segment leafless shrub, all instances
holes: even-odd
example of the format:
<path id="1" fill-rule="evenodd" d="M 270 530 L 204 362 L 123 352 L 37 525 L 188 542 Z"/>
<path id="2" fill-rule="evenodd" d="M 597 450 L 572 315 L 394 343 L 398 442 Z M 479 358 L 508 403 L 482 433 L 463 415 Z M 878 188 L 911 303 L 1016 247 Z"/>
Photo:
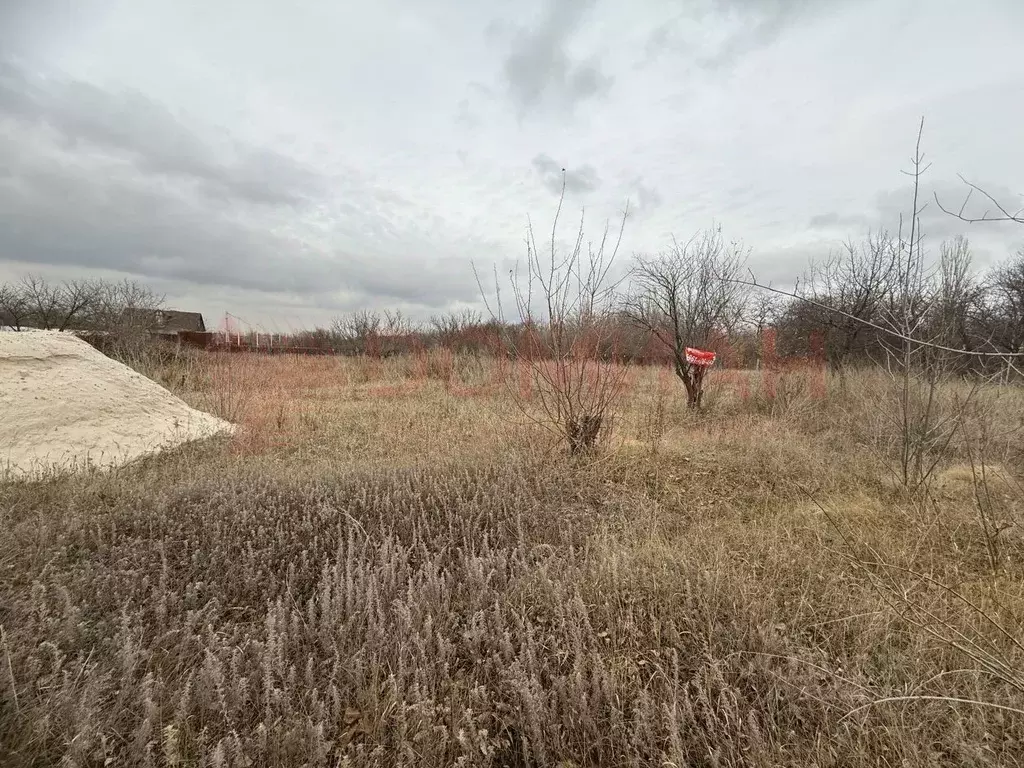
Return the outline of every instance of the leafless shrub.
<path id="1" fill-rule="evenodd" d="M 455 344 L 461 335 L 483 325 L 483 316 L 479 311 L 466 309 L 460 312 L 452 312 L 445 314 L 431 316 L 430 324 L 435 334 L 439 337 L 449 346 Z"/>
<path id="2" fill-rule="evenodd" d="M 901 694 L 875 697 L 844 715 L 844 720 L 873 708 L 896 703 L 919 702 L 940 702 L 948 706 L 989 708 L 1024 718 L 1024 708 L 1009 703 L 1024 693 L 1024 676 L 1020 672 L 1024 659 L 1024 643 L 1018 632 L 1022 624 L 1013 609 L 1000 604 L 994 588 L 985 600 L 976 599 L 961 589 L 950 586 L 934 575 L 912 566 L 891 562 L 857 540 L 819 503 L 815 502 L 842 538 L 850 560 L 877 592 L 886 606 L 910 626 L 930 637 L 957 655 L 970 666 L 956 671 L 963 674 L 980 674 L 994 682 L 996 686 L 978 686 L 989 693 L 989 698 L 952 696 L 943 692 L 928 692 L 928 686 L 938 678 L 923 681 L 913 689 Z"/>
<path id="3" fill-rule="evenodd" d="M 337 318 L 333 321 L 331 330 L 335 334 L 346 349 L 355 354 L 365 354 L 373 349 L 382 331 L 382 317 L 377 313 L 366 309 L 357 311 L 346 317 Z"/>
<path id="4" fill-rule="evenodd" d="M 614 241 L 609 243 L 610 225 L 606 225 L 598 244 L 584 242 L 585 235 L 583 214 L 572 246 L 561 252 L 557 242 L 559 221 L 565 192 L 564 184 L 553 222 L 549 247 L 544 252 L 537 246 L 531 221 L 528 228 L 525 276 L 514 271 L 510 279 L 514 308 L 519 324 L 519 332 L 509 332 L 500 298 L 500 285 L 496 284 L 497 305 L 489 308 L 493 320 L 506 330 L 505 341 L 517 364 L 517 375 L 505 377 L 510 391 L 525 414 L 563 440 L 571 456 L 593 452 L 601 436 L 610 430 L 611 408 L 620 396 L 626 369 L 601 352 L 604 342 L 613 335 L 614 287 L 610 275 L 620 245 L 628 213 L 628 206 Z"/>
<path id="5" fill-rule="evenodd" d="M 400 336 L 407 335 L 413 332 L 416 327 L 410 318 L 404 315 L 401 310 L 385 310 L 384 315 L 383 332 L 389 336 Z"/>
<path id="6" fill-rule="evenodd" d="M 891 406 L 892 419 L 899 436 L 895 474 L 903 487 L 925 488 L 944 458 L 960 421 L 960 415 L 977 390 L 977 383 L 959 400 L 943 403 L 942 384 L 958 371 L 964 350 L 950 351 L 949 345 L 964 327 L 968 305 L 974 298 L 969 279 L 970 253 L 966 240 L 960 239 L 943 246 L 938 269 L 930 268 L 923 253 L 919 195 L 921 176 L 928 169 L 921 151 L 922 121 L 910 170 L 905 172 L 914 180 L 908 236 L 904 239 L 902 233 L 896 243 L 893 285 L 882 312 L 883 323 L 894 332 L 881 340 L 885 366 L 893 385 L 893 395 L 882 407 Z"/>

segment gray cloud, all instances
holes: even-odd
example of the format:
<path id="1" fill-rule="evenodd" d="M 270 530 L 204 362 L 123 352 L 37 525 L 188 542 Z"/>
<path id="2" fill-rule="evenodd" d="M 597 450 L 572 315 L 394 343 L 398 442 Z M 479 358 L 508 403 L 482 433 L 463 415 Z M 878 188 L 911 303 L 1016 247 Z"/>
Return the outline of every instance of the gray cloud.
<path id="1" fill-rule="evenodd" d="M 694 65 L 701 69 L 712 72 L 728 68 L 745 55 L 773 42 L 786 29 L 801 21 L 805 21 L 854 0 L 706 0 L 687 6 L 685 11 L 659 25 L 647 37 L 640 66 L 649 64 L 669 52 L 681 53 L 690 56 Z M 702 29 L 718 20 L 729 18 L 742 20 L 729 36 L 711 49 L 704 48 Z"/>
<path id="2" fill-rule="evenodd" d="M 111 94 L 89 84 L 58 80 L 33 82 L 9 65 L 0 76 L 0 259 L 25 265 L 112 270 L 150 281 L 170 281 L 201 286 L 205 293 L 218 286 L 281 295 L 302 295 L 313 305 L 327 305 L 340 292 L 371 297 L 364 304 L 395 301 L 431 308 L 479 298 L 468 260 L 477 251 L 493 250 L 493 245 L 462 240 L 450 243 L 447 253 L 440 250 L 425 227 L 404 216 L 409 203 L 389 190 L 376 188 L 355 174 L 329 179 L 337 201 L 318 201 L 316 196 L 328 181 L 279 153 L 226 140 L 235 157 L 222 162 L 219 144 L 205 141 L 159 104 L 136 94 Z"/>
<path id="3" fill-rule="evenodd" d="M 809 221 L 809 227 L 813 229 L 834 230 L 855 230 L 860 231 L 871 226 L 871 218 L 866 215 L 859 215 L 834 212 L 813 215 Z"/>
<path id="4" fill-rule="evenodd" d="M 601 182 L 596 170 L 592 165 L 585 165 L 573 170 L 567 170 L 548 155 L 541 153 L 533 158 L 532 165 L 545 187 L 553 194 L 557 195 L 561 193 L 563 185 L 563 171 L 566 192 L 574 194 L 583 194 L 595 191 L 600 187 Z"/>
<path id="5" fill-rule="evenodd" d="M 759 282 L 784 290 L 794 288 L 806 272 L 810 264 L 827 256 L 839 243 L 823 240 L 818 242 L 778 247 L 753 248 L 748 266 Z"/>
<path id="6" fill-rule="evenodd" d="M 479 127 L 481 120 L 471 111 L 470 103 L 468 98 L 462 98 L 458 104 L 455 119 L 456 123 L 465 128 L 472 129 Z"/>
<path id="7" fill-rule="evenodd" d="M 65 31 L 71 23 L 67 5 L 59 0 L 3 0 L 0 4 L 0 51 L 30 51 L 44 41 L 47 36 Z M 85 5 L 85 0 L 79 5 Z"/>
<path id="8" fill-rule="evenodd" d="M 180 185 L 156 184 L 133 168 L 113 170 L 101 164 L 81 167 L 41 158 L 24 158 L 14 167 L 13 182 L 0 185 L 0 257 L 31 264 L 87 266 L 121 271 L 144 277 L 179 279 L 203 284 L 232 285 L 256 289 L 321 290 L 330 266 L 317 264 L 299 245 L 249 222 L 243 211 L 226 201 L 219 203 L 189 195 Z M 0 155 L 9 155 L 13 147 L 0 142 Z"/>
<path id="9" fill-rule="evenodd" d="M 997 215 L 996 207 L 977 193 L 972 193 L 968 201 L 969 187 L 957 182 L 943 181 L 930 184 L 923 181 L 919 195 L 919 217 L 921 231 L 929 241 L 938 241 L 971 231 L 971 226 L 942 210 L 939 203 L 949 211 L 957 212 L 967 199 L 964 216 L 978 218 L 987 213 Z M 872 229 L 885 228 L 896 233 L 902 217 L 905 230 L 909 225 L 911 208 L 913 201 L 913 186 L 908 184 L 877 193 L 870 210 L 863 212 L 830 212 L 814 215 L 809 221 L 809 228 L 847 237 L 859 237 Z M 1011 211 L 1020 207 L 1024 199 L 1004 185 L 994 183 L 990 185 L 979 185 Z M 1012 224 L 993 222 L 974 225 L 976 233 L 983 237 L 990 235 L 1013 235 L 1015 226 L 1020 230 L 1020 236 L 1024 240 L 1024 227 Z"/>
<path id="10" fill-rule="evenodd" d="M 936 201 L 935 195 L 947 210 L 957 212 L 964 201 L 969 188 L 956 181 L 945 180 L 929 184 L 923 182 L 919 198 L 919 229 L 922 251 L 927 259 L 937 259 L 940 242 L 963 234 L 969 238 L 975 266 L 983 269 L 1008 257 L 1024 240 L 1024 228 L 1017 224 L 1005 222 L 966 223 L 943 211 Z M 884 229 L 895 235 L 902 224 L 904 237 L 909 236 L 909 220 L 914 188 L 908 184 L 879 192 L 866 212 L 827 212 L 810 217 L 809 226 L 818 243 L 773 253 L 774 257 L 761 260 L 768 273 L 781 276 L 771 263 L 801 252 L 826 254 L 846 240 L 861 241 L 869 232 Z M 982 187 L 1009 209 L 1024 202 L 1021 197 L 1002 184 L 993 184 Z M 974 194 L 964 210 L 965 217 L 981 217 L 987 210 L 994 214 L 994 206 Z"/>
<path id="11" fill-rule="evenodd" d="M 953 179 L 942 199 L 958 206 L 963 194 L 954 172 L 1015 185 L 1023 164 L 1013 127 L 1020 124 L 1024 70 L 1017 52 L 1024 3 L 992 0 L 973 6 L 905 0 L 693 0 L 645 4 L 641 11 L 598 0 L 540 0 L 524 7 L 431 0 L 410 5 L 396 25 L 393 4 L 304 4 L 285 15 L 269 0 L 254 0 L 241 16 L 224 4 L 211 3 L 198 27 L 186 4 L 163 0 L 0 0 L 0 57 L 19 55 L 0 71 L 0 281 L 34 268 L 60 278 L 116 270 L 174 289 L 179 301 L 271 318 L 279 307 L 430 306 L 477 299 L 470 258 L 483 268 L 519 251 L 523 216 L 547 209 L 568 165 L 567 184 L 601 220 L 627 196 L 640 209 L 625 231 L 627 250 L 658 250 L 671 235 L 716 221 L 764 255 L 766 274 L 799 274 L 808 252 L 820 253 L 880 226 L 894 226 L 907 201 L 902 190 L 876 191 L 906 181 L 895 174 L 906 158 L 906 136 L 890 136 L 893 124 L 915 127 L 921 114 L 927 117 L 926 147 L 937 163 L 927 182 Z M 998 255 L 1021 245 L 1024 228 L 960 224 L 937 211 L 929 190 L 924 225 L 930 250 L 953 227 Z M 852 41 L 871 41 L 868 61 L 847 55 Z M 902 45 L 911 16 L 918 32 L 912 56 Z M 722 77 L 756 48 L 743 77 Z M 64 67 L 67 76 L 37 76 Z"/>
<path id="12" fill-rule="evenodd" d="M 520 29 L 504 62 L 503 72 L 509 93 L 521 116 L 546 102 L 571 113 L 578 104 L 607 92 L 614 79 L 605 74 L 596 60 L 576 61 L 568 54 L 567 45 L 587 13 L 594 6 L 594 0 L 549 0 L 550 4 L 543 20 L 535 29 Z"/>
<path id="13" fill-rule="evenodd" d="M 345 291 L 365 295 L 377 303 L 395 300 L 437 308 L 454 301 L 472 301 L 478 297 L 467 254 L 432 259 L 423 236 L 423 251 L 410 253 L 397 241 L 393 226 L 355 208 L 335 222 L 339 245 L 308 243 L 303 238 L 276 233 L 274 223 L 247 215 L 247 210 L 226 202 L 216 206 L 204 198 L 191 198 L 172 186 L 153 185 L 148 178 L 136 175 L 99 181 L 87 175 L 75 175 L 59 167 L 24 166 L 13 184 L 0 183 L 0 257 L 26 264 L 108 269 L 131 274 L 146 280 L 174 280 L 205 287 L 231 287 L 270 293 L 302 295 L 313 304 L 329 303 L 330 294 Z M 55 200 L 60 201 L 60 215 L 55 215 Z M 362 237 L 362 246 L 349 241 Z M 410 268 L 422 259 L 423 268 Z M 0 144 L 0 155 L 8 148 Z"/>
<path id="14" fill-rule="evenodd" d="M 642 177 L 636 177 L 631 184 L 631 188 L 635 194 L 635 206 L 640 212 L 645 213 L 652 211 L 662 205 L 663 199 L 661 195 L 657 189 L 651 186 L 645 184 Z"/>
<path id="15" fill-rule="evenodd" d="M 642 63 L 649 63 L 657 59 L 664 52 L 671 47 L 672 43 L 673 33 L 678 22 L 674 19 L 669 21 L 664 22 L 656 27 L 649 35 L 644 48 L 645 57 Z"/>
<path id="16" fill-rule="evenodd" d="M 235 142 L 221 140 L 219 146 L 202 138 L 169 110 L 140 93 L 131 91 L 109 92 L 89 83 L 68 79 L 33 77 L 12 63 L 0 61 L 0 113 L 36 126 L 46 126 L 60 134 L 65 143 L 127 156 L 142 170 L 149 173 L 190 178 L 199 182 L 214 196 L 225 196 L 265 204 L 296 204 L 322 195 L 327 189 L 327 180 L 316 172 L 285 156 L 270 150 L 245 147 Z"/>

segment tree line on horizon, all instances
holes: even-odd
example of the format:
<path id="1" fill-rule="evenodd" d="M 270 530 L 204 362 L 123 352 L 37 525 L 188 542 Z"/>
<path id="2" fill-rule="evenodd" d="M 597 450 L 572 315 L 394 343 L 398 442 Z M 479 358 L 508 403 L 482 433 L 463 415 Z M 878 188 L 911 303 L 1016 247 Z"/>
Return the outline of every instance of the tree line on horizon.
<path id="1" fill-rule="evenodd" d="M 709 229 L 656 255 L 636 257 L 626 282 L 609 301 L 598 325 L 588 320 L 588 332 L 597 335 L 588 348 L 600 358 L 636 364 L 671 364 L 674 342 L 716 352 L 723 367 L 753 367 L 761 361 L 765 332 L 771 330 L 777 354 L 787 358 L 819 354 L 832 367 L 876 361 L 886 335 L 881 329 L 897 314 L 910 318 L 917 333 L 956 349 L 1014 354 L 1024 353 L 1024 250 L 985 272 L 975 269 L 969 241 L 963 235 L 941 242 L 937 257 L 926 263 L 923 259 L 908 272 L 901 239 L 883 230 L 849 243 L 810 265 L 791 295 L 760 291 L 744 280 L 748 252 L 741 244 L 725 242 L 719 229 Z M 278 344 L 350 355 L 388 356 L 441 346 L 464 354 L 530 353 L 530 337 L 551 332 L 543 312 L 508 319 L 471 309 L 434 315 L 427 323 L 416 323 L 399 311 L 363 309 L 335 319 L 330 325 L 286 335 Z M 13 330 L 32 328 L 138 335 L 148 331 L 152 312 L 162 307 L 165 299 L 139 282 L 95 280 L 52 282 L 30 274 L 19 281 L 0 284 L 0 326 Z"/>

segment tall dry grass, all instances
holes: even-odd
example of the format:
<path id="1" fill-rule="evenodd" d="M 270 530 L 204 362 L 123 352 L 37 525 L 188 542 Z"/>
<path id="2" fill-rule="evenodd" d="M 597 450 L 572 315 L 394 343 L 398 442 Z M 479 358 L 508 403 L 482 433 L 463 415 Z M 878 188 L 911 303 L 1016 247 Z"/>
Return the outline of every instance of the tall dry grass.
<path id="1" fill-rule="evenodd" d="M 890 480 L 891 437 L 877 414 L 886 382 L 868 370 L 826 380 L 824 397 L 801 371 L 771 384 L 752 371 L 709 385 L 709 413 L 691 413 L 677 384 L 660 369 L 635 369 L 603 454 L 569 463 L 501 392 L 484 362 L 444 357 L 373 359 L 206 357 L 177 390 L 193 404 L 235 419 L 242 427 L 230 441 L 192 446 L 106 474 L 0 487 L 0 765 L 335 766 L 669 766 L 1018 765 L 1024 763 L 1024 695 L 1012 671 L 1023 667 L 1024 584 L 1020 430 L 1024 394 L 1011 388 L 988 387 L 974 402 L 970 425 L 947 444 L 933 483 L 912 494 Z M 978 515 L 979 465 L 987 468 L 982 496 L 988 516 Z M 998 518 L 998 568 L 992 568 L 991 525 Z M 978 648 L 1010 669 L 1001 675 L 981 657 Z M 944 402 L 954 403 L 962 384 L 944 387 Z"/>

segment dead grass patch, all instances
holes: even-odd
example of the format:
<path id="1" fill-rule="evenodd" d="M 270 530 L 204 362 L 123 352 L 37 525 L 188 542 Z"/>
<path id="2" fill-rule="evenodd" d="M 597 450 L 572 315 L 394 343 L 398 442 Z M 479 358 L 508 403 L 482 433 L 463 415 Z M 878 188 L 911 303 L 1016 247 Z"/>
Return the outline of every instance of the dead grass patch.
<path id="1" fill-rule="evenodd" d="M 230 409 L 244 429 L 232 441 L 192 446 L 109 473 L 0 487 L 0 763 L 5 765 L 640 766 L 1019 765 L 1024 745 L 1024 694 L 929 629 L 962 633 L 1024 669 L 1019 642 L 1024 611 L 1022 544 L 1007 538 L 1001 572 L 992 573 L 960 454 L 952 453 L 931 496 L 902 494 L 884 482 L 883 458 L 869 435 L 872 379 L 829 383 L 829 399 L 782 408 L 738 399 L 704 416 L 688 413 L 683 398 L 658 393 L 660 370 L 638 369 L 603 455 L 567 462 L 493 389 L 460 392 L 490 379 L 479 364 L 438 363 L 424 380 L 417 361 L 232 356 L 211 360 L 185 395 L 193 406 Z M 990 444 L 993 477 L 1018 478 L 1015 447 L 1007 440 Z M 1011 428 L 1018 396 L 993 392 L 994 422 Z M 660 401 L 665 408 L 659 427 L 645 416 Z M 994 491 L 1019 504 L 1012 481 Z M 966 704 L 965 700 L 994 702 L 1010 710 Z"/>

